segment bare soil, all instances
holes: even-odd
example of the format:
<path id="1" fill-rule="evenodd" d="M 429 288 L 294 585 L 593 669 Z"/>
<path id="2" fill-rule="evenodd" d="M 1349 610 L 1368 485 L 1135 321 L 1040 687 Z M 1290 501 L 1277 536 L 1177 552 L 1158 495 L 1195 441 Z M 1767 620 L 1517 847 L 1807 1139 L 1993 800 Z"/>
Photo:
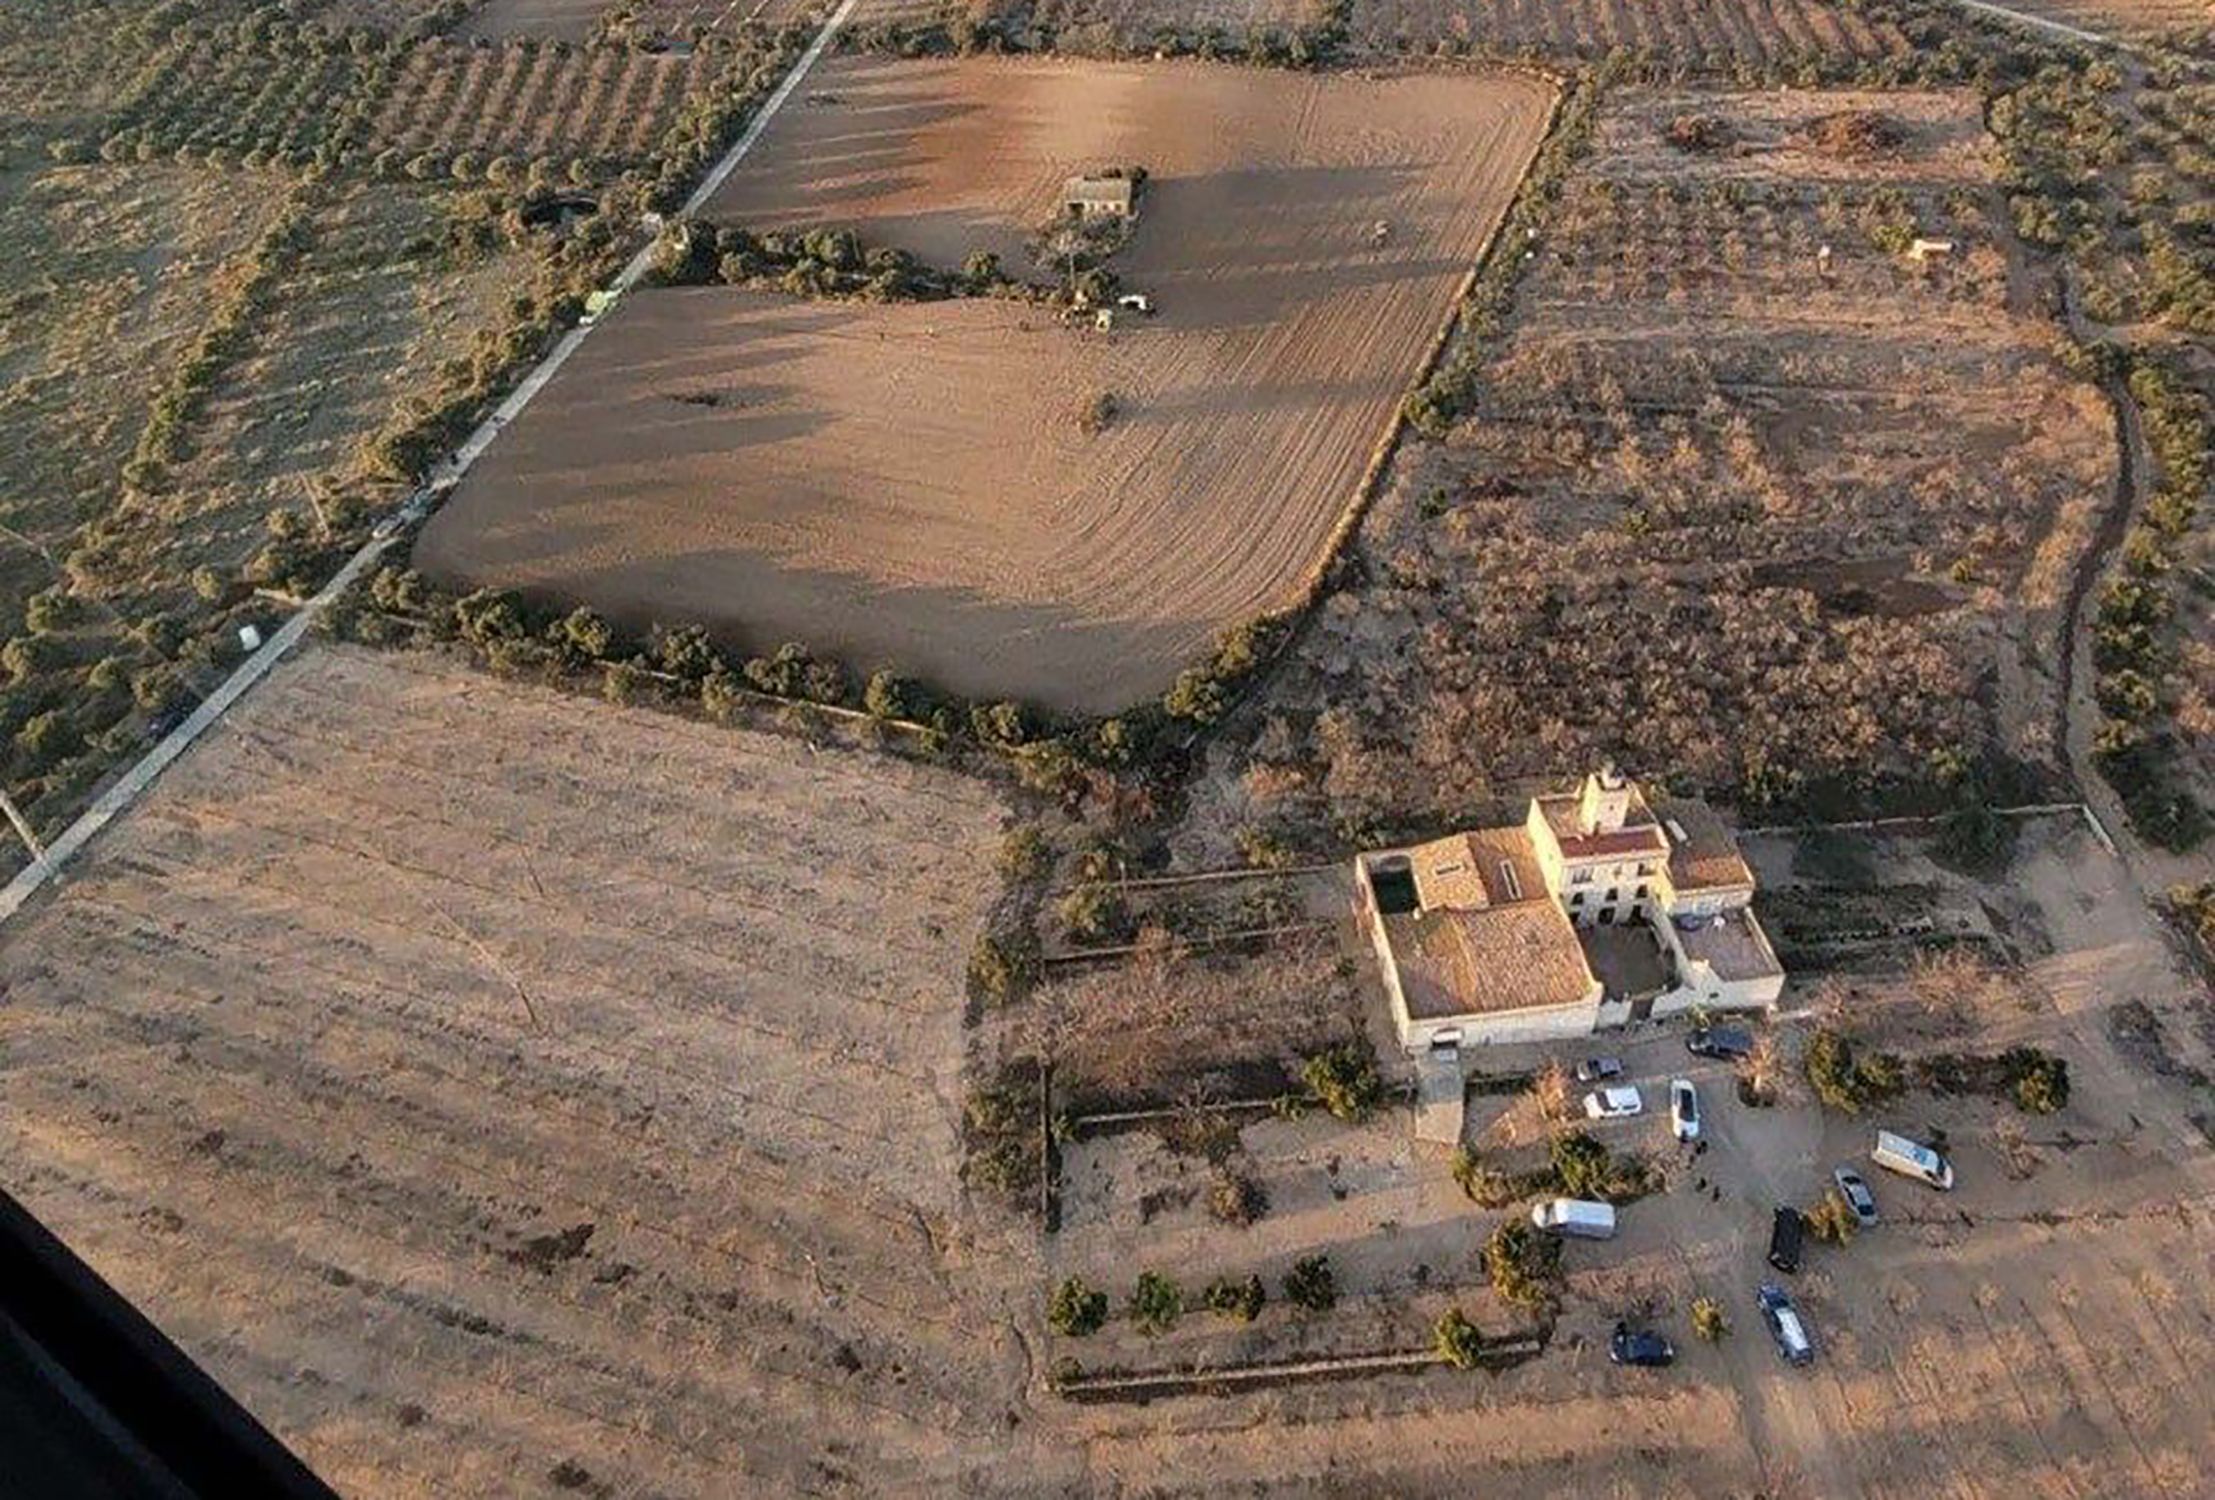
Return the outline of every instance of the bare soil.
<path id="1" fill-rule="evenodd" d="M 947 773 L 505 685 L 434 660 L 319 648 L 279 669 L 2 948 L 5 1185 L 202 1360 L 345 1494 L 535 1494 L 564 1461 L 625 1493 L 785 1492 L 938 1472 L 952 1448 L 989 1449 L 1027 1376 L 1023 1346 L 991 1293 L 1009 1261 L 981 1254 L 958 1209 L 962 960 L 988 900 L 1002 807 L 990 789 Z"/>
<path id="2" fill-rule="evenodd" d="M 1024 233 L 1050 215 L 1064 175 L 1107 163 L 1144 164 L 1152 175 L 1134 243 L 1116 259 L 1126 284 L 1158 298 L 1158 316 L 1127 319 L 1108 335 L 1058 325 L 1039 308 L 994 301 L 891 306 L 809 303 L 717 288 L 634 296 L 497 445 L 423 535 L 418 561 L 437 575 L 585 601 L 629 622 L 701 620 L 757 648 L 795 637 L 870 667 L 889 661 L 967 694 L 1107 712 L 1162 689 L 1219 631 L 1297 594 L 1466 270 L 1510 196 L 1547 118 L 1548 89 L 1526 78 L 1312 76 L 1191 66 L 905 62 L 854 56 L 818 73 L 708 215 L 758 229 L 834 223 L 944 263 L 990 248 L 1018 266 Z M 1104 432 L 1087 433 L 1081 413 L 1103 391 L 1121 410 Z"/>

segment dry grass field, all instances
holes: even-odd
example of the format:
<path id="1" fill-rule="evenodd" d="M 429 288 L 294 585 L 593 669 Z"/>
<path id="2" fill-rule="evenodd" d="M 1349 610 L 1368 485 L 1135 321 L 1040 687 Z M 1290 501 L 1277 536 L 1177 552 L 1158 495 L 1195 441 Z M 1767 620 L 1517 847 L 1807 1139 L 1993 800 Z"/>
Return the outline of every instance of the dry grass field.
<path id="1" fill-rule="evenodd" d="M 948 1454 L 989 1452 L 1029 1372 L 1001 1284 L 1022 1259 L 985 1253 L 957 1213 L 963 957 L 989 899 L 1002 810 L 995 793 L 951 774 L 509 686 L 428 660 L 321 647 L 280 670 L 0 951 L 0 1158 L 7 1187 L 174 1334 L 345 1494 L 549 1493 L 567 1464 L 621 1493 L 801 1492 L 947 1476 Z"/>
<path id="2" fill-rule="evenodd" d="M 304 533 L 316 530 L 318 507 L 382 493 L 363 476 L 362 448 L 401 399 L 432 384 L 442 361 L 466 354 L 474 331 L 498 323 L 507 297 L 529 277 L 524 255 L 509 249 L 461 257 L 441 247 L 447 208 L 435 192 L 403 184 L 345 187 L 319 215 L 298 267 L 285 278 L 239 357 L 210 394 L 189 461 L 181 465 L 162 506 L 161 547 L 202 560 L 229 576 L 267 539 L 266 518 L 274 510 L 290 511 Z"/>
<path id="3" fill-rule="evenodd" d="M 1109 712 L 1159 690 L 1222 629 L 1289 598 L 1318 553 L 1461 278 L 1505 204 L 1543 126 L 1549 96 L 1537 82 L 1501 77 L 1361 78 L 1206 68 L 845 58 L 811 79 L 811 100 L 783 114 L 707 216 L 756 229 L 835 223 L 942 264 L 988 248 L 1019 266 L 1025 230 L 1050 216 L 1062 176 L 1099 162 L 1144 163 L 1153 175 L 1135 240 L 1114 261 L 1126 284 L 1154 295 L 1160 311 L 1102 336 L 1020 303 L 823 304 L 715 289 L 647 293 L 623 307 L 478 468 L 426 531 L 417 557 L 434 574 L 586 601 L 623 621 L 702 621 L 758 646 L 796 637 L 870 667 L 889 661 L 965 693 Z M 1104 391 L 1120 409 L 1106 431 L 1088 432 L 1081 414 Z M 1367 234 L 1379 218 L 1393 226 L 1381 248 Z"/>
<path id="4" fill-rule="evenodd" d="M 106 506 L 164 374 L 199 327 L 229 263 L 251 245 L 276 211 L 284 185 L 273 176 L 180 169 L 91 167 L 0 174 L 0 254 L 10 267 L 0 309 L 0 522 L 37 546 L 65 554 L 70 533 Z M 10 619 L 19 620 L 23 597 L 55 582 L 53 566 L 19 541 L 4 550 Z"/>
<path id="5" fill-rule="evenodd" d="M 1528 265 L 1502 337 L 1479 345 L 1468 412 L 1443 443 L 1406 449 L 1361 541 L 1366 582 L 1329 600 L 1263 709 L 1218 812 L 1292 836 L 1460 816 L 1515 779 L 1618 755 L 1681 781 L 1756 797 L 1787 796 L 1821 778 L 1924 775 L 1931 752 L 1998 750 L 2055 764 L 2056 636 L 2072 570 L 2112 498 L 2116 460 L 2112 418 L 2095 390 L 2059 368 L 2052 329 L 1990 188 L 1969 94 L 1651 95 L 1620 96 Z M 1689 151 L 1664 140 L 1676 121 L 1719 120 L 1726 143 Z M 1864 154 L 1837 121 L 1875 118 L 1896 143 Z M 1953 240 L 1952 254 L 1920 265 L 1903 252 L 1915 235 Z"/>

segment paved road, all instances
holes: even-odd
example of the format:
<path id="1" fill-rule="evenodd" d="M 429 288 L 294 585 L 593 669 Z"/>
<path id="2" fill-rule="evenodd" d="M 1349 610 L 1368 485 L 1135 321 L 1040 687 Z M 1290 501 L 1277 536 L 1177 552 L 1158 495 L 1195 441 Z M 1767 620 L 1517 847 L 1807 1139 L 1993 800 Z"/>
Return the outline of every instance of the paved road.
<path id="1" fill-rule="evenodd" d="M 127 809 L 191 744 L 257 685 L 305 634 L 316 614 L 355 582 L 392 545 L 389 537 L 375 537 L 353 555 L 332 579 L 247 659 L 177 727 L 119 778 L 31 864 L 0 890 L 0 925 L 11 919 L 38 890 L 53 880 L 82 847 Z M 431 492 L 451 488 L 485 452 L 501 432 L 534 399 L 594 329 L 584 325 L 569 331 L 458 449 L 434 467 L 429 482 L 402 509 L 402 518 L 413 519 L 428 505 Z M 752 150 L 769 123 L 832 44 L 860 1 L 843 0 L 728 152 L 718 161 L 679 212 L 696 214 Z M 634 287 L 652 267 L 653 247 L 649 243 L 633 256 L 609 286 L 619 296 Z"/>

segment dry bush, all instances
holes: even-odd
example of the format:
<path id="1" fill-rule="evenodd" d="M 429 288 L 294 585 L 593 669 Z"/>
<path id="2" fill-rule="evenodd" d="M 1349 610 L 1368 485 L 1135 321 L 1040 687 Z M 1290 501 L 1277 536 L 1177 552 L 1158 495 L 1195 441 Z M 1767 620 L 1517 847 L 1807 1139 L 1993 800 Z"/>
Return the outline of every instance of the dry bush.
<path id="1" fill-rule="evenodd" d="M 1820 116 L 1810 121 L 1807 127 L 1807 136 L 1812 144 L 1831 154 L 1850 159 L 1863 159 L 1896 155 L 1907 141 L 1907 133 L 1897 120 L 1879 111 L 1867 110 L 1842 110 Z"/>
<path id="2" fill-rule="evenodd" d="M 1775 1031 L 1765 1029 L 1756 1032 L 1752 1049 L 1737 1065 L 1741 1099 L 1750 1105 L 1766 1107 L 1782 1102 L 1788 1093 L 1792 1074 Z"/>
<path id="3" fill-rule="evenodd" d="M 1734 138 L 1734 133 L 1726 122 L 1715 116 L 1703 114 L 1685 114 L 1675 117 L 1666 130 L 1666 137 L 1670 144 L 1680 150 L 1691 152 L 1711 152 L 1727 146 Z"/>
<path id="4" fill-rule="evenodd" d="M 1560 1123 L 1571 1119 L 1572 1082 L 1569 1072 L 1558 1059 L 1549 1059 L 1536 1075 L 1531 1088 L 1531 1094 L 1542 1117 L 1549 1122 Z"/>
<path id="5" fill-rule="evenodd" d="M 1211 1186 L 1208 1201 L 1210 1215 L 1218 1222 L 1242 1228 L 1251 1226 L 1267 1212 L 1269 1201 L 1265 1190 L 1259 1181 L 1240 1165 L 1228 1165 L 1220 1169 Z"/>
<path id="6" fill-rule="evenodd" d="M 1992 1130 L 1992 1144 L 2010 1178 L 2020 1181 L 2032 1177 L 2044 1161 L 2043 1153 L 2031 1142 L 2023 1125 L 2014 1115 L 2001 1115 L 1994 1123 Z"/>

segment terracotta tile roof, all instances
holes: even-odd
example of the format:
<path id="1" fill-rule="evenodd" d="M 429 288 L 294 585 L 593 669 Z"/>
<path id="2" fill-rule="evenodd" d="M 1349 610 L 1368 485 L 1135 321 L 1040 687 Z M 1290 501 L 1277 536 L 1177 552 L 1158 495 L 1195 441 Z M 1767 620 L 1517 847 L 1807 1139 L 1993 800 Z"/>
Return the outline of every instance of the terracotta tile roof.
<path id="1" fill-rule="evenodd" d="M 1477 910 L 1441 910 L 1386 916 L 1382 919 L 1410 1017 L 1425 1020 L 1572 1004 L 1585 999 L 1594 983 L 1573 926 L 1555 903 L 1548 898 Z"/>
<path id="2" fill-rule="evenodd" d="M 1755 877 L 1739 851 L 1735 835 L 1707 802 L 1690 798 L 1663 801 L 1660 813 L 1670 834 L 1671 848 L 1669 870 L 1672 884 L 1679 892 L 1719 888 L 1752 887 Z"/>
<path id="3" fill-rule="evenodd" d="M 1474 830 L 1448 836 L 1407 851 L 1422 906 L 1426 909 L 1477 909 L 1545 899 L 1548 893 L 1527 831 L 1519 827 Z"/>

